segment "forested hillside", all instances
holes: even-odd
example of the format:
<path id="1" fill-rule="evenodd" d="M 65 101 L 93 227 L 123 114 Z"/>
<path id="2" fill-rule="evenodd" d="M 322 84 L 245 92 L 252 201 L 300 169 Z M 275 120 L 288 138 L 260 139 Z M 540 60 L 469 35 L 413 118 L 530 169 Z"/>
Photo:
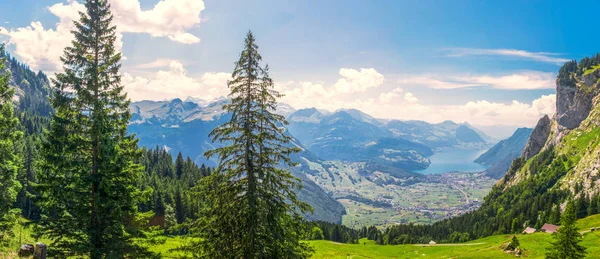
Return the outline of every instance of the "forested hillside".
<path id="1" fill-rule="evenodd" d="M 560 70 L 557 77 L 557 110 L 553 120 L 547 123 L 548 117 L 541 118 L 530 138 L 523 157 L 514 160 L 505 176 L 495 185 L 485 199 L 481 207 L 475 211 L 427 226 L 405 225 L 390 228 L 385 231 L 385 243 L 395 243 L 398 237 L 407 234 L 414 234 L 413 242 L 421 243 L 431 239 L 447 242 L 465 241 L 497 234 L 519 233 L 526 227 L 540 228 L 545 223 L 558 224 L 563 208 L 568 200 L 573 199 L 577 218 L 600 213 L 600 181 L 598 166 L 600 159 L 600 147 L 597 142 L 600 135 L 600 71 L 597 66 L 600 62 L 600 54 L 592 58 L 584 58 L 578 63 L 574 61 L 567 62 Z"/>

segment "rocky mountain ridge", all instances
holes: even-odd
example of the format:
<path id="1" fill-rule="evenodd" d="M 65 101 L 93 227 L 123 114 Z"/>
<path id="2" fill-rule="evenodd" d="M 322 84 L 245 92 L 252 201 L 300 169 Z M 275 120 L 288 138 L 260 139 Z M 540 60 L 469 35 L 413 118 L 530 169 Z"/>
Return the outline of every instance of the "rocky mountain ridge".
<path id="1" fill-rule="evenodd" d="M 574 196 L 597 194 L 600 181 L 599 171 L 600 167 L 600 149 L 597 145 L 600 134 L 600 70 L 597 64 L 590 65 L 585 59 L 579 64 L 575 61 L 567 62 L 560 70 L 556 82 L 556 88 L 557 98 L 556 103 L 557 111 L 551 120 L 547 115 L 541 118 L 534 129 L 522 156 L 527 162 L 545 151 L 552 152 L 557 156 L 566 156 L 573 162 L 573 166 L 569 168 L 553 188 L 570 191 Z M 515 185 L 529 177 L 534 177 L 527 166 L 522 166 L 513 174 L 507 175 L 504 181 L 505 189 Z M 595 62 L 600 63 L 600 58 L 596 55 Z"/>

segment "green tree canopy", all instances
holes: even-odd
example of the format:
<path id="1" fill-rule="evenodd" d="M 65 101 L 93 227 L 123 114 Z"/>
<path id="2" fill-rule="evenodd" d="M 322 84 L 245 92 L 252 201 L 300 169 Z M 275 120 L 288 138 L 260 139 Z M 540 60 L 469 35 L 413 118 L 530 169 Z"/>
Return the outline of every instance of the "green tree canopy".
<path id="1" fill-rule="evenodd" d="M 141 255 L 131 240 L 136 230 L 135 226 L 139 191 L 133 184 L 143 168 L 134 162 L 140 153 L 137 149 L 137 139 L 127 133 L 127 126 L 130 118 L 129 101 L 124 93 L 119 71 L 121 54 L 115 51 L 116 27 L 111 24 L 113 18 L 107 0 L 87 0 L 73 31 L 75 40 L 65 50 L 62 58 L 64 71 L 57 74 L 53 84 L 53 95 L 52 104 L 55 112 L 43 146 L 44 165 L 39 177 L 39 204 L 42 210 L 38 233 L 52 240 L 51 252 L 57 257 L 69 255 L 85 255 L 91 258 L 122 258 L 127 254 Z"/>
<path id="2" fill-rule="evenodd" d="M 555 240 L 552 244 L 552 246 L 548 251 L 545 258 L 554 259 L 578 259 L 585 258 L 586 254 L 586 248 L 581 245 L 582 237 L 576 225 L 576 218 L 575 205 L 573 201 L 569 201 L 561 217 L 560 223 L 560 227 L 557 232 L 553 234 Z"/>
<path id="3" fill-rule="evenodd" d="M 16 141 L 22 137 L 22 133 L 17 127 L 19 123 L 14 114 L 13 107 L 13 99 L 15 92 L 13 88 L 9 86 L 9 82 L 10 74 L 5 69 L 6 58 L 0 58 L 0 233 L 10 234 L 13 225 L 19 213 L 17 209 L 13 209 L 13 204 L 21 187 L 20 183 L 16 179 L 20 164 L 20 159 L 15 150 Z M 4 54 L 4 45 L 0 45 L 0 52 Z"/>
<path id="4" fill-rule="evenodd" d="M 202 217 L 196 224 L 200 238 L 195 250 L 196 255 L 211 258 L 304 258 L 308 256 L 309 247 L 299 241 L 303 227 L 299 212 L 310 209 L 308 205 L 299 201 L 295 193 L 300 186 L 300 181 L 285 168 L 296 165 L 290 160 L 290 154 L 299 150 L 290 143 L 291 137 L 285 134 L 283 126 L 288 123 L 283 116 L 276 114 L 277 100 L 281 95 L 274 90 L 273 82 L 268 73 L 268 66 L 261 67 L 261 58 L 253 34 L 249 32 L 245 40 L 243 50 L 232 74 L 232 80 L 228 81 L 230 103 L 223 108 L 232 115 L 231 120 L 216 128 L 210 133 L 214 141 L 221 142 L 223 146 L 207 152 L 206 157 L 217 156 L 220 162 L 216 172 L 202 181 L 198 197 L 205 201 L 206 206 L 201 213 Z"/>

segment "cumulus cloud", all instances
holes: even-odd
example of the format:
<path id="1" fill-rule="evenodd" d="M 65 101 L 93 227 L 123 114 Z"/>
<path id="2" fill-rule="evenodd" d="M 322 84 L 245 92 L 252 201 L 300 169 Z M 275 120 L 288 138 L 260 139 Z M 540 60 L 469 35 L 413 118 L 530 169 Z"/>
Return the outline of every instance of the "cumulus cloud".
<path id="1" fill-rule="evenodd" d="M 500 89 L 514 90 L 535 89 L 551 89 L 555 87 L 555 75 L 552 73 L 536 71 L 523 71 L 504 75 L 452 75 L 448 76 L 440 75 L 407 75 L 398 80 L 399 84 L 422 86 L 435 89 L 453 89 L 475 87 L 490 87 Z"/>
<path id="2" fill-rule="evenodd" d="M 534 126 L 538 119 L 545 114 L 552 116 L 555 112 L 555 93 L 548 95 L 544 95 L 534 101 L 530 104 L 521 102 L 515 100 L 510 103 L 499 103 L 482 100 L 478 101 L 470 101 L 463 105 L 451 106 L 443 107 L 440 114 L 451 119 L 459 121 L 467 121 L 476 122 L 480 125 L 492 125 L 497 124 Z"/>
<path id="3" fill-rule="evenodd" d="M 325 109 L 344 108 L 352 108 L 336 100 L 347 98 L 351 98 L 357 94 L 363 93 L 380 88 L 383 84 L 384 80 L 384 76 L 372 68 L 365 68 L 357 69 L 343 68 L 339 70 L 340 77 L 333 85 L 326 85 L 322 82 L 288 82 L 284 84 L 276 84 L 276 89 L 284 94 L 282 101 L 296 107 L 310 107 L 316 103 L 322 103 Z M 389 93 L 382 94 L 379 98 L 388 102 L 395 98 L 403 89 L 398 88 Z"/>
<path id="4" fill-rule="evenodd" d="M 384 76 L 369 76 L 380 73 L 361 73 L 368 79 L 352 80 L 346 77 L 354 78 L 348 74 L 359 74 L 357 69 L 349 73 L 342 73 L 340 69 L 341 78 L 335 84 L 329 85 L 322 82 L 288 82 L 276 85 L 277 89 L 285 95 L 280 101 L 291 105 L 296 108 L 304 108 L 315 107 L 332 111 L 340 109 L 355 108 L 379 118 L 407 120 L 423 120 L 434 123 L 449 120 L 460 122 L 468 121 L 480 125 L 511 125 L 534 126 L 538 119 L 545 114 L 553 115 L 555 111 L 555 94 L 544 95 L 530 103 L 516 101 L 506 102 L 492 102 L 485 100 L 470 101 L 462 104 L 449 105 L 423 104 L 416 95 L 399 87 L 383 89 Z M 437 82 L 436 88 L 450 89 L 465 87 L 464 85 L 470 85 L 477 86 L 484 82 L 494 87 L 508 89 L 516 88 L 511 82 L 519 81 L 509 75 L 496 77 L 482 76 L 473 76 L 463 78 L 464 81 L 456 82 L 448 82 L 428 77 L 420 76 L 404 77 L 401 83 L 406 85 L 411 80 L 422 83 L 424 77 L 428 83 Z M 361 84 L 375 86 L 365 88 L 339 87 L 339 83 L 344 81 L 377 82 Z M 533 88 L 546 88 L 535 84 Z M 348 89 L 354 89 L 354 94 Z"/>
<path id="5" fill-rule="evenodd" d="M 160 100 L 178 98 L 184 98 L 188 96 L 198 97 L 207 100 L 215 99 L 223 96 L 227 96 L 229 92 L 227 85 L 227 80 L 231 78 L 231 73 L 221 73 L 213 72 L 205 73 L 198 78 L 194 78 L 188 75 L 183 65 L 177 61 L 171 61 L 168 70 L 160 70 L 150 77 L 134 76 L 127 73 L 123 74 L 122 82 L 128 95 L 133 101 L 146 100 Z"/>
<path id="6" fill-rule="evenodd" d="M 379 101 L 382 103 L 389 103 L 393 101 L 401 95 L 399 94 L 403 92 L 403 89 L 401 88 L 396 88 L 389 92 L 387 92 L 381 93 L 379 96 Z"/>
<path id="7" fill-rule="evenodd" d="M 186 44 L 198 43 L 201 39 L 185 31 L 199 25 L 202 21 L 200 14 L 205 9 L 204 0 L 160 0 L 151 10 L 142 10 L 139 0 L 110 0 L 111 8 L 113 12 L 115 23 L 120 31 L 134 33 L 146 33 L 156 37 L 167 37 L 174 41 Z"/>
<path id="8" fill-rule="evenodd" d="M 552 63 L 560 65 L 570 60 L 568 59 L 556 57 L 558 54 L 554 53 L 542 52 L 531 52 L 523 50 L 511 49 L 491 49 L 469 48 L 448 48 L 444 50 L 448 57 L 454 57 L 477 56 L 499 56 L 510 57 L 541 62 Z"/>
<path id="9" fill-rule="evenodd" d="M 60 57 L 63 53 L 64 48 L 69 45 L 73 38 L 71 34 L 71 30 L 76 29 L 72 21 L 79 16 L 78 12 L 85 9 L 83 5 L 75 1 L 72 1 L 67 4 L 61 3 L 48 7 L 49 11 L 56 16 L 59 17 L 59 21 L 56 25 L 56 29 L 46 29 L 40 21 L 31 22 L 29 26 L 10 30 L 0 27 L 0 35 L 8 36 L 8 45 L 15 45 L 15 53 L 21 60 L 35 70 L 39 69 L 51 72 L 57 71 L 61 69 Z M 117 49 L 120 50 L 122 46 L 122 41 L 117 42 Z"/>
<path id="10" fill-rule="evenodd" d="M 404 101 L 405 100 L 410 103 L 414 103 L 418 102 L 418 98 L 417 98 L 411 93 L 406 93 L 404 97 Z"/>
<path id="11" fill-rule="evenodd" d="M 363 92 L 371 88 L 375 88 L 380 86 L 383 84 L 384 78 L 382 74 L 378 73 L 375 69 L 371 68 L 362 68 L 359 70 L 353 69 L 343 68 L 338 72 L 342 77 L 336 82 L 334 86 L 335 90 L 340 93 L 344 93 Z"/>
<path id="12" fill-rule="evenodd" d="M 148 34 L 154 37 L 166 37 L 173 41 L 186 44 L 199 43 L 199 38 L 187 32 L 187 30 L 197 26 L 202 22 L 201 13 L 205 8 L 203 0 L 160 0 L 151 10 L 142 10 L 139 0 L 109 0 L 114 17 L 114 22 L 118 29 L 116 47 L 117 51 L 122 51 L 123 41 L 123 33 L 141 33 Z M 48 11 L 60 19 L 54 28 L 47 28 L 39 21 L 32 22 L 29 26 L 18 28 L 6 28 L 0 27 L 0 35 L 8 37 L 8 44 L 15 46 L 15 53 L 21 60 L 35 70 L 41 69 L 51 73 L 61 70 L 60 57 L 63 53 L 64 48 L 68 46 L 73 39 L 71 32 L 74 28 L 73 21 L 79 19 L 79 13 L 85 9 L 83 5 L 75 0 L 69 0 L 65 3 L 61 2 L 48 7 Z"/>

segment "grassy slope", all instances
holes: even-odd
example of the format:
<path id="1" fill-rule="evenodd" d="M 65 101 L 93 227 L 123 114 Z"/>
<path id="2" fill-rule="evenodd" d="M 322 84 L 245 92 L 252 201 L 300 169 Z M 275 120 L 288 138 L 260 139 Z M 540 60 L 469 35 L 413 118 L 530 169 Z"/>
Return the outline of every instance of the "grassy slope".
<path id="1" fill-rule="evenodd" d="M 28 222 L 24 219 L 20 219 L 19 224 L 17 224 L 13 227 L 13 231 L 16 236 L 10 240 L 7 247 L 0 246 L 0 259 L 9 258 L 16 258 L 16 253 L 21 244 L 35 244 L 37 241 L 32 237 L 33 231 L 32 226 L 24 226 L 24 224 Z M 40 240 L 40 242 L 48 244 L 50 242 L 46 239 Z"/>
<path id="2" fill-rule="evenodd" d="M 510 241 L 512 235 L 498 235 L 476 240 L 463 244 L 426 246 L 420 245 L 407 245 L 385 246 L 375 245 L 373 241 L 365 240 L 361 240 L 360 244 L 341 244 L 328 241 L 310 241 L 311 245 L 316 249 L 313 258 L 351 258 L 355 259 L 364 258 L 514 258 L 514 256 L 501 251 L 500 246 Z M 517 235 L 521 244 L 521 248 L 524 249 L 524 256 L 528 258 L 543 258 L 547 248 L 553 240 L 551 234 L 541 233 L 536 233 L 528 235 Z M 583 244 L 588 248 L 588 258 L 600 258 L 600 231 L 594 232 L 585 232 Z M 582 231 L 588 231 L 590 227 L 600 227 L 600 215 L 595 215 L 578 221 L 578 225 Z"/>
<path id="3" fill-rule="evenodd" d="M 341 244 L 328 241 L 309 241 L 315 250 L 314 258 L 351 258 L 355 259 L 366 258 L 514 258 L 514 256 L 504 253 L 499 247 L 511 239 L 512 235 L 497 235 L 462 244 L 441 244 L 433 246 L 423 245 L 375 245 L 373 241 L 362 239 L 359 244 Z M 552 235 L 544 233 L 536 233 L 529 235 L 517 235 L 526 258 L 544 258 L 545 251 L 552 241 Z M 600 231 L 589 232 L 590 227 L 600 227 L 600 214 L 578 220 L 578 225 L 583 233 L 585 231 L 583 244 L 588 248 L 588 258 L 600 258 Z M 185 255 L 181 253 L 170 251 L 184 244 L 186 239 L 179 237 L 167 238 L 165 243 L 151 246 L 151 250 L 161 254 L 163 258 L 177 258 Z M 0 250 L 0 259 L 7 258 L 14 258 L 14 249 L 19 248 L 19 240 L 14 240 L 10 246 L 11 250 Z M 24 228 L 22 243 L 36 243 L 31 236 L 31 228 Z"/>

